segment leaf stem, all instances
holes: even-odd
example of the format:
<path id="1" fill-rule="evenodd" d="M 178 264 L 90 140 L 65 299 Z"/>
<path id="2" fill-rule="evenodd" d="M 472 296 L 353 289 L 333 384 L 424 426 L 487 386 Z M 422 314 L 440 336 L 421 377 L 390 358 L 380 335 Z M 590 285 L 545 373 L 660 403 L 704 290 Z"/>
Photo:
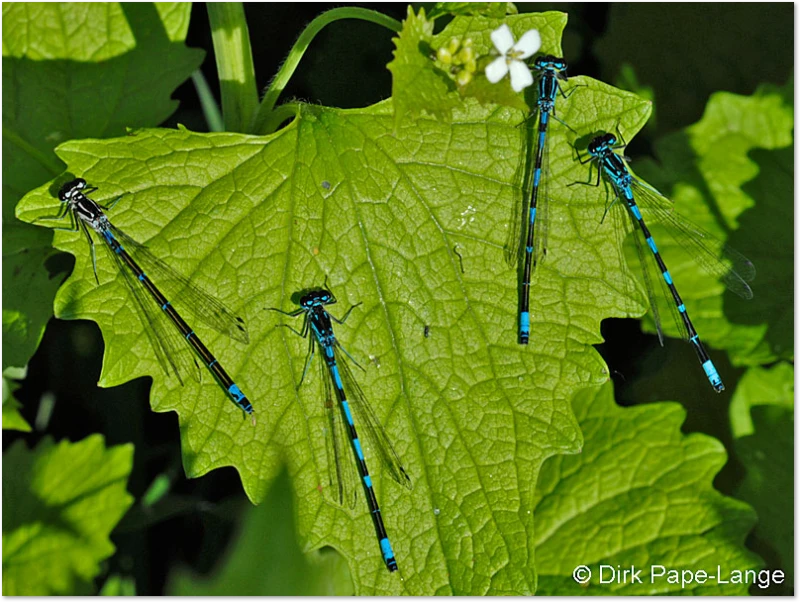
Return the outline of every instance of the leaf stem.
<path id="1" fill-rule="evenodd" d="M 205 77 L 200 69 L 196 69 L 192 74 L 192 80 L 201 103 L 202 109 L 210 132 L 221 132 L 225 129 L 222 115 Z"/>
<path id="2" fill-rule="evenodd" d="M 277 127 L 285 118 L 278 121 L 271 115 L 278 98 L 285 88 L 314 37 L 327 25 L 338 20 L 350 18 L 360 19 L 381 25 L 395 32 L 399 32 L 402 28 L 402 24 L 398 21 L 381 13 L 368 9 L 357 7 L 338 7 L 324 13 L 315 18 L 300 35 L 288 55 L 285 61 L 270 84 L 255 116 L 251 131 L 258 134 L 266 134 L 271 133 L 270 127 Z"/>
<path id="3" fill-rule="evenodd" d="M 276 107 L 266 118 L 264 125 L 264 129 L 266 133 L 271 133 L 277 130 L 280 125 L 288 119 L 292 119 L 298 115 L 300 111 L 301 103 L 295 102 L 290 102 Z"/>
<path id="4" fill-rule="evenodd" d="M 226 131 L 249 133 L 247 128 L 258 105 L 258 93 L 256 83 L 248 28 L 242 3 L 209 2 L 207 6 L 211 28 L 216 62 L 220 83 L 224 125 Z"/>

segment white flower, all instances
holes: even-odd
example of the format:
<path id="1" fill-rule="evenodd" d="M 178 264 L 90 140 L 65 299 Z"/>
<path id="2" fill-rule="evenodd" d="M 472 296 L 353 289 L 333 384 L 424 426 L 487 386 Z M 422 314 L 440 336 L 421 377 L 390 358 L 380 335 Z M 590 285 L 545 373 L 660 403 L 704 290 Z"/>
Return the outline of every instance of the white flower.
<path id="1" fill-rule="evenodd" d="M 524 60 L 537 52 L 541 45 L 541 39 L 538 31 L 534 29 L 528 31 L 515 43 L 511 29 L 504 23 L 491 33 L 491 39 L 496 49 L 502 55 L 486 66 L 485 73 L 490 83 L 497 83 L 510 71 L 511 84 L 513 91 L 518 92 L 533 84 L 533 77 Z"/>

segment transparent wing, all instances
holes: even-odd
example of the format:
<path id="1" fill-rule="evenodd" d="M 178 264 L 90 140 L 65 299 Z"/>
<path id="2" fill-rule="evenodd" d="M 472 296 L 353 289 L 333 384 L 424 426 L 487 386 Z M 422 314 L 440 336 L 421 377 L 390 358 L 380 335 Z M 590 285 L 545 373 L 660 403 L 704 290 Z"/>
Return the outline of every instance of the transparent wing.
<path id="1" fill-rule="evenodd" d="M 326 419 L 326 429 L 328 470 L 331 494 L 338 503 L 351 509 L 355 508 L 358 495 L 358 476 L 353 453 L 351 440 L 338 401 L 333 394 L 331 381 L 332 377 L 325 363 L 322 353 L 318 353 L 321 379 L 323 384 L 323 396 Z"/>
<path id="2" fill-rule="evenodd" d="M 644 243 L 644 235 L 636 219 L 627 207 L 623 207 L 630 225 L 633 230 L 633 237 L 642 272 L 643 280 L 660 344 L 664 346 L 664 337 L 658 300 L 653 283 L 654 278 L 660 284 L 662 293 L 665 297 L 673 319 L 684 340 L 688 338 L 688 333 L 685 326 L 679 315 L 671 293 L 662 275 L 654 255 Z"/>
<path id="3" fill-rule="evenodd" d="M 412 489 L 412 483 L 402 464 L 402 463 L 389 438 L 364 396 L 363 392 L 355 380 L 349 367 L 346 354 L 337 342 L 335 350 L 335 356 L 338 364 L 346 394 L 354 415 L 354 420 L 360 437 L 364 438 L 369 446 L 365 453 L 372 452 L 373 456 L 377 458 L 382 468 L 389 472 L 394 480 L 408 489 Z"/>
<path id="4" fill-rule="evenodd" d="M 249 338 L 244 321 L 217 299 L 199 287 L 195 285 L 164 262 L 153 255 L 146 247 L 133 239 L 112 225 L 112 229 L 131 255 L 140 265 L 157 286 L 168 286 L 178 294 L 183 307 L 191 312 L 196 318 L 215 330 L 243 343 L 249 343 Z"/>
<path id="5" fill-rule="evenodd" d="M 649 307 L 655 323 L 660 343 L 663 347 L 663 336 L 659 309 L 652 284 L 652 277 L 648 258 L 644 256 L 641 240 L 641 233 L 637 224 L 623 202 L 617 198 L 608 210 L 609 218 L 613 225 L 619 262 L 622 271 L 628 263 L 624 251 L 626 242 L 629 235 L 633 238 L 640 270 L 642 276 L 641 280 L 645 290 Z M 622 281 L 622 291 L 626 297 L 634 298 L 638 296 L 631 279 L 623 276 Z M 631 266 L 632 271 L 637 269 Z"/>
<path id="6" fill-rule="evenodd" d="M 512 268 L 516 266 L 523 251 L 524 239 L 523 237 L 524 233 L 521 228 L 522 220 L 522 212 L 527 205 L 527 201 L 525 201 L 525 191 L 523 194 L 522 211 L 519 204 L 515 202 L 512 206 L 509 219 L 509 231 L 504 248 L 504 258 L 508 266 Z"/>
<path id="7" fill-rule="evenodd" d="M 523 174 L 520 201 L 512 204 L 509 220 L 509 230 L 504 249 L 504 258 L 509 267 L 516 266 L 520 258 L 524 253 L 524 247 L 526 242 L 527 228 L 522 227 L 523 222 L 527 227 L 528 219 L 528 213 L 533 181 L 532 177 L 535 161 L 534 154 L 536 150 L 536 134 L 538 122 L 538 109 L 519 125 L 525 129 L 525 144 L 526 152 L 520 153 L 521 159 L 519 166 Z"/>
<path id="8" fill-rule="evenodd" d="M 747 258 L 701 228 L 675 212 L 672 203 L 652 188 L 634 179 L 632 185 L 637 203 L 641 207 L 643 217 L 648 220 L 648 215 L 664 224 L 679 246 L 686 250 L 709 275 L 720 280 L 733 292 L 745 299 L 750 299 L 754 296 L 748 283 L 755 278 L 755 267 Z"/>
<path id="9" fill-rule="evenodd" d="M 549 210 L 550 200 L 549 193 L 550 173 L 549 169 L 550 149 L 550 140 L 552 123 L 548 121 L 548 130 L 545 136 L 542 152 L 542 163 L 541 170 L 540 189 L 537 201 L 537 213 L 534 225 L 534 237 L 533 268 L 535 268 L 539 262 L 544 260 L 546 256 L 549 226 Z"/>
<path id="10" fill-rule="evenodd" d="M 190 348 L 180 333 L 163 312 L 159 310 L 154 300 L 134 277 L 127 266 L 123 263 L 119 255 L 111 250 L 104 241 L 102 245 L 117 267 L 122 276 L 123 281 L 134 299 L 136 309 L 152 347 L 161 366 L 167 376 L 172 372 L 183 386 L 185 376 L 191 375 L 196 381 L 200 382 L 200 369 Z"/>

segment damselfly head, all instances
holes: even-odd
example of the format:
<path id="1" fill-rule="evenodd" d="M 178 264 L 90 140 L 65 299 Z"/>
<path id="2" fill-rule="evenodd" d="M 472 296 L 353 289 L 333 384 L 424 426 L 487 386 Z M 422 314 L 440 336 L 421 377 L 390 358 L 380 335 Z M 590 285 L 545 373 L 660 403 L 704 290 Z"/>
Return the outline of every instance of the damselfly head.
<path id="1" fill-rule="evenodd" d="M 537 58 L 535 62 L 534 67 L 539 70 L 549 70 L 559 72 L 564 72 L 567 68 L 567 64 L 564 59 L 550 55 L 546 55 Z"/>
<path id="2" fill-rule="evenodd" d="M 332 304 L 336 302 L 334 295 L 330 291 L 323 289 L 316 289 L 308 292 L 301 297 L 300 302 L 301 307 L 306 308 L 306 309 L 318 306 L 322 306 Z"/>
<path id="3" fill-rule="evenodd" d="M 596 137 L 590 142 L 587 149 L 590 155 L 597 157 L 605 154 L 611 151 L 612 148 L 616 145 L 617 139 L 614 134 L 607 133 Z"/>
<path id="4" fill-rule="evenodd" d="M 64 184 L 61 188 L 58 196 L 61 201 L 68 201 L 78 192 L 86 188 L 87 182 L 82 178 L 77 178 Z"/>

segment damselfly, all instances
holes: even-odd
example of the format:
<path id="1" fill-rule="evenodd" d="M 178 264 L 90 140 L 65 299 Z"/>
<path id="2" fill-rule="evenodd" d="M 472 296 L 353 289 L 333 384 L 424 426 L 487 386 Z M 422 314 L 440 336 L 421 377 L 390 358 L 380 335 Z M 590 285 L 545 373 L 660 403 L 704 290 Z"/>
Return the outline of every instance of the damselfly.
<path id="1" fill-rule="evenodd" d="M 676 323 L 684 338 L 691 343 L 711 385 L 718 392 L 724 391 L 724 386 L 715 366 L 709 357 L 690 319 L 686 308 L 673 282 L 672 278 L 644 220 L 643 213 L 662 222 L 679 245 L 686 251 L 711 275 L 722 280 L 731 291 L 746 299 L 752 299 L 753 293 L 748 284 L 755 276 L 755 268 L 749 260 L 694 224 L 676 214 L 670 201 L 653 188 L 630 175 L 623 157 L 613 151 L 626 147 L 624 141 L 619 145 L 615 135 L 607 133 L 594 138 L 588 146 L 589 157 L 581 160 L 582 165 L 589 161 L 597 161 L 599 165 L 596 187 L 599 185 L 602 172 L 611 182 L 617 195 L 607 211 L 622 197 L 628 210 L 628 222 L 633 229 L 639 228 L 649 249 L 652 262 L 645 259 L 641 239 L 635 234 L 636 247 L 643 270 L 644 281 L 660 341 L 663 345 L 660 316 L 651 283 L 650 269 L 656 266 L 662 277 L 662 283 Z"/>
<path id="2" fill-rule="evenodd" d="M 276 308 L 269 309 L 293 317 L 304 314 L 303 327 L 299 331 L 286 324 L 280 325 L 309 340 L 309 350 L 298 388 L 302 385 L 318 345 L 321 349 L 320 360 L 321 376 L 324 387 L 324 398 L 330 435 L 328 468 L 332 491 L 336 492 L 339 503 L 351 502 L 354 498 L 355 486 L 353 463 L 346 460 L 346 440 L 350 441 L 361 483 L 364 490 L 384 562 L 390 572 L 398 570 L 397 564 L 384 524 L 365 459 L 365 449 L 374 453 L 380 463 L 394 480 L 410 489 L 411 481 L 378 418 L 367 402 L 348 366 L 347 359 L 363 369 L 340 344 L 334 335 L 332 322 L 343 325 L 356 305 L 352 306 L 340 320 L 330 315 L 324 307 L 336 303 L 334 295 L 326 289 L 314 289 L 303 292 L 299 302 L 300 308 L 290 313 Z M 367 436 L 367 444 L 363 449 L 356 428 L 355 421 Z M 331 394 L 331 388 L 335 392 L 338 410 Z"/>
<path id="3" fill-rule="evenodd" d="M 555 104 L 558 92 L 566 99 L 574 90 L 564 93 L 557 80 L 567 81 L 567 64 L 565 59 L 547 55 L 536 59 L 534 67 L 538 72 L 538 98 L 537 102 L 538 124 L 538 135 L 533 170 L 531 195 L 527 213 L 528 220 L 526 240 L 524 251 L 525 258 L 522 276 L 519 304 L 519 323 L 518 340 L 520 344 L 528 344 L 530 333 L 529 299 L 532 268 L 546 255 L 548 198 L 547 191 L 549 164 L 548 139 L 547 135 L 550 117 L 569 127 L 555 116 Z M 518 244 L 522 239 L 517 222 L 515 210 L 515 225 L 512 229 L 507 259 L 511 265 L 515 265 L 520 253 Z"/>
<path id="4" fill-rule="evenodd" d="M 95 191 L 97 187 L 89 187 L 84 179 L 77 178 L 61 186 L 59 195 L 62 205 L 58 215 L 39 219 L 60 220 L 69 215 L 71 227 L 55 229 L 77 232 L 80 228 L 84 233 L 90 246 L 92 262 L 95 279 L 99 285 L 94 242 L 89 229 L 101 237 L 108 252 L 132 295 L 149 339 L 162 368 L 167 375 L 173 373 L 182 385 L 186 375 L 191 374 L 196 380 L 200 381 L 200 367 L 181 338 L 194 350 L 237 406 L 255 419 L 251 403 L 169 301 L 154 284 L 151 277 L 168 285 L 180 294 L 181 299 L 197 318 L 217 331 L 243 343 L 249 343 L 249 338 L 243 320 L 226 307 L 221 302 L 190 282 L 155 256 L 146 248 L 113 226 L 104 212 L 113 208 L 121 197 L 117 198 L 108 208 L 85 196 Z M 164 321 L 165 317 L 173 324 L 174 329 Z M 155 304 L 147 299 L 146 293 L 150 295 Z"/>

